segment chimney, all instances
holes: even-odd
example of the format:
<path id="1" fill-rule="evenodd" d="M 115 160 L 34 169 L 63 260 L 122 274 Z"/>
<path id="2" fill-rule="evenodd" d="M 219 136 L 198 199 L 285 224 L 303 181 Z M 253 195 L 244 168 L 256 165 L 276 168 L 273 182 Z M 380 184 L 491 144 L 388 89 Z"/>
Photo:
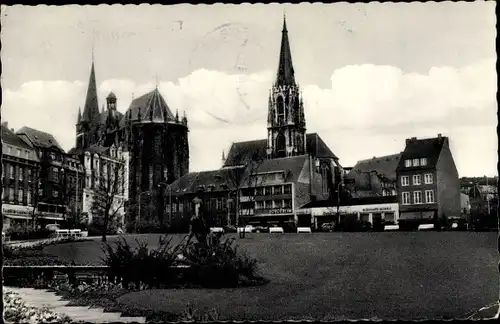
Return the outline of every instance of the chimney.
<path id="1" fill-rule="evenodd" d="M 442 134 L 440 133 L 439 132 L 437 137 L 440 138 L 438 139 L 442 138 Z"/>
<path id="2" fill-rule="evenodd" d="M 406 145 L 409 145 L 411 141 L 411 139 L 406 139 Z"/>

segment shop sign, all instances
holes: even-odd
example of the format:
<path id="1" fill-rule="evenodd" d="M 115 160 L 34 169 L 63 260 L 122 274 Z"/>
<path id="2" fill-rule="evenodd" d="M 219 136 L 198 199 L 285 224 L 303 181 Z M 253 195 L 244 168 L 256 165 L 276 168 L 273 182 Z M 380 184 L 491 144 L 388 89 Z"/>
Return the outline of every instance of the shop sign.
<path id="1" fill-rule="evenodd" d="M 291 208 L 278 208 L 274 209 L 263 209 L 255 210 L 255 214 L 261 215 L 262 214 L 270 214 L 274 215 L 279 214 L 289 214 L 293 212 Z"/>
<path id="2" fill-rule="evenodd" d="M 25 216 L 30 217 L 32 213 L 32 207 L 24 206 L 20 206 L 3 204 L 2 207 L 2 214 L 9 216 L 9 215 L 14 216 Z"/>
<path id="3" fill-rule="evenodd" d="M 361 210 L 364 212 L 379 212 L 392 211 L 394 210 L 390 207 L 377 207 L 373 208 L 365 208 Z"/>

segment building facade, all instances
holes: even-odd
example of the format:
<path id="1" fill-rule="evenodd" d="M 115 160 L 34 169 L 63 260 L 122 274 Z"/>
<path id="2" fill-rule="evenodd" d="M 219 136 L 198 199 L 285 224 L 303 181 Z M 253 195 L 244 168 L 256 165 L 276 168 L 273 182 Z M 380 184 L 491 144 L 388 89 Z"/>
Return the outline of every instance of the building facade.
<path id="1" fill-rule="evenodd" d="M 401 153 L 397 154 L 384 156 L 358 161 L 345 177 L 346 181 L 346 189 L 350 192 L 352 197 L 360 198 L 364 197 L 387 196 L 397 196 L 397 180 L 396 169 L 400 159 Z"/>
<path id="2" fill-rule="evenodd" d="M 406 140 L 406 146 L 397 168 L 398 199 L 400 204 L 400 225 L 416 226 L 421 223 L 437 223 L 444 219 L 460 218 L 460 183 L 457 170 L 449 146 L 449 139 L 439 134 L 436 138 L 422 139 L 412 138 Z"/>
<path id="3" fill-rule="evenodd" d="M 79 112 L 76 128 L 76 138 L 75 148 L 69 152 L 73 155 L 77 155 L 83 163 L 87 153 L 99 152 L 100 156 L 110 153 L 112 149 L 121 150 L 121 158 L 125 164 L 124 168 L 126 176 L 126 188 L 124 194 L 126 202 L 125 222 L 133 222 L 141 219 L 154 218 L 162 222 L 165 213 L 163 197 L 165 188 L 185 174 L 189 173 L 189 150 L 187 116 L 180 118 L 178 114 L 173 114 L 160 92 L 156 89 L 133 100 L 126 112 L 122 114 L 117 111 L 117 96 L 111 92 L 106 98 L 106 109 L 99 111 L 94 62 L 92 62 L 88 88 L 83 113 Z M 145 206 L 138 207 L 143 202 L 142 196 L 151 195 L 156 198 L 156 206 L 153 211 Z M 90 165 L 91 170 L 87 172 L 93 173 L 94 165 Z M 147 211 L 148 215 L 138 215 Z"/>
<path id="4" fill-rule="evenodd" d="M 37 213 L 37 221 L 39 225 L 43 226 L 49 223 L 60 223 L 64 221 L 67 215 L 68 209 L 68 199 L 71 195 L 73 190 L 67 191 L 68 186 L 65 172 L 69 169 L 68 160 L 66 154 L 52 134 L 28 127 L 22 127 L 15 133 L 27 143 L 34 148 L 40 163 L 40 169 L 38 174 L 38 179 L 40 186 L 38 194 L 35 197 L 35 201 Z M 76 166 L 81 170 L 81 166 Z"/>
<path id="5" fill-rule="evenodd" d="M 4 229 L 17 225 L 24 226 L 29 226 L 33 221 L 36 216 L 36 206 L 34 198 L 39 187 L 38 174 L 40 167 L 40 162 L 34 148 L 24 141 L 9 128 L 7 123 L 2 123 L 1 127 L 2 153 L 2 210 Z"/>

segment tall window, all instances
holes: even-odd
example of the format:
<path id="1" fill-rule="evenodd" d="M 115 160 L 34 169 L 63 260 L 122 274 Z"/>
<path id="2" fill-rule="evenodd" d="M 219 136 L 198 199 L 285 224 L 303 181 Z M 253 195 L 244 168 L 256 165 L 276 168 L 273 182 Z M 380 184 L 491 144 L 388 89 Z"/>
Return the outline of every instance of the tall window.
<path id="1" fill-rule="evenodd" d="M 417 204 L 422 204 L 422 192 L 420 191 L 415 191 L 414 193 L 413 191 L 414 199 L 414 203 Z"/>
<path id="2" fill-rule="evenodd" d="M 402 186 L 409 186 L 409 176 L 402 176 L 401 178 L 401 182 Z"/>
<path id="3" fill-rule="evenodd" d="M 21 155 L 21 149 L 17 149 L 17 156 L 20 157 Z"/>
<path id="4" fill-rule="evenodd" d="M 9 190 L 9 201 L 14 201 L 14 188 L 10 187 Z"/>
<path id="5" fill-rule="evenodd" d="M 432 190 L 427 190 L 425 191 L 426 203 L 432 203 L 436 202 L 434 200 L 434 191 Z"/>
<path id="6" fill-rule="evenodd" d="M 18 191 L 18 202 L 21 202 L 22 204 L 23 198 L 23 191 L 24 190 L 20 189 Z"/>
<path id="7" fill-rule="evenodd" d="M 411 167 L 411 161 L 412 160 L 409 159 L 405 160 L 405 167 Z"/>
<path id="8" fill-rule="evenodd" d="M 23 181 L 23 177 L 24 169 L 25 168 L 21 167 L 19 169 L 19 181 Z"/>
<path id="9" fill-rule="evenodd" d="M 30 153 L 27 149 L 25 152 L 25 157 L 28 158 L 29 158 L 29 153 Z"/>
<path id="10" fill-rule="evenodd" d="M 420 161 L 420 165 L 422 166 L 426 166 L 427 164 L 427 159 L 425 158 L 421 158 Z"/>
<path id="11" fill-rule="evenodd" d="M 152 189 L 153 187 L 153 166 L 151 165 L 150 164 L 148 172 L 149 182 L 149 188 Z"/>
<path id="12" fill-rule="evenodd" d="M 29 189 L 27 192 L 27 204 L 30 205 L 31 205 L 32 201 L 31 200 L 31 192 Z"/>
<path id="13" fill-rule="evenodd" d="M 413 175 L 413 185 L 421 185 L 421 175 Z"/>
<path id="14" fill-rule="evenodd" d="M 403 192 L 402 195 L 402 204 L 405 205 L 409 205 L 410 203 L 410 193 L 408 192 Z"/>
<path id="15" fill-rule="evenodd" d="M 276 142 L 276 148 L 278 155 L 278 157 L 285 157 L 286 153 L 285 148 L 286 150 L 286 139 L 285 135 L 281 132 L 277 135 Z"/>
<path id="16" fill-rule="evenodd" d="M 282 96 L 278 96 L 277 101 L 278 122 L 278 125 L 283 125 L 285 121 L 285 106 L 284 101 Z"/>
<path id="17" fill-rule="evenodd" d="M 288 184 L 284 186 L 284 194 L 290 194 L 291 192 L 291 184 Z"/>
<path id="18" fill-rule="evenodd" d="M 28 177 L 28 181 L 30 181 L 31 183 L 32 179 L 32 171 L 29 167 L 27 170 Z"/>
<path id="19" fill-rule="evenodd" d="M 430 174 L 425 174 L 424 178 L 425 184 L 432 184 L 433 182 L 433 174 L 429 173 Z"/>
<path id="20" fill-rule="evenodd" d="M 420 165 L 420 159 L 416 158 L 418 159 L 413 159 L 413 166 L 415 167 Z"/>
<path id="21" fill-rule="evenodd" d="M 9 169 L 9 173 L 10 179 L 14 179 L 14 166 L 11 165 Z"/>
<path id="22" fill-rule="evenodd" d="M 5 169 L 6 165 L 4 164 L 2 164 L 2 178 L 4 178 L 5 174 Z"/>
<path id="23" fill-rule="evenodd" d="M 52 180 L 56 182 L 59 182 L 59 172 L 58 168 L 52 168 Z"/>

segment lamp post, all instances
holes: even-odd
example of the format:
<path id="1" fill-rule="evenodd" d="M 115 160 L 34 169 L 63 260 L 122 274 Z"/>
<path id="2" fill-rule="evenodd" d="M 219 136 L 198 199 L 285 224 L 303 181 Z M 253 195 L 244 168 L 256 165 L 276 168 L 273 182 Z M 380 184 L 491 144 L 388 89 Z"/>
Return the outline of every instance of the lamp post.
<path id="1" fill-rule="evenodd" d="M 149 194 L 150 192 L 151 191 L 146 191 L 139 194 L 138 203 L 138 215 L 137 219 L 135 223 L 135 231 L 137 234 L 137 229 L 138 223 L 140 219 L 141 213 L 141 198 L 143 194 Z"/>
<path id="2" fill-rule="evenodd" d="M 340 206 L 340 187 L 344 185 L 343 182 L 339 182 L 339 184 L 337 186 L 337 227 L 340 223 L 340 214 L 339 210 Z"/>

